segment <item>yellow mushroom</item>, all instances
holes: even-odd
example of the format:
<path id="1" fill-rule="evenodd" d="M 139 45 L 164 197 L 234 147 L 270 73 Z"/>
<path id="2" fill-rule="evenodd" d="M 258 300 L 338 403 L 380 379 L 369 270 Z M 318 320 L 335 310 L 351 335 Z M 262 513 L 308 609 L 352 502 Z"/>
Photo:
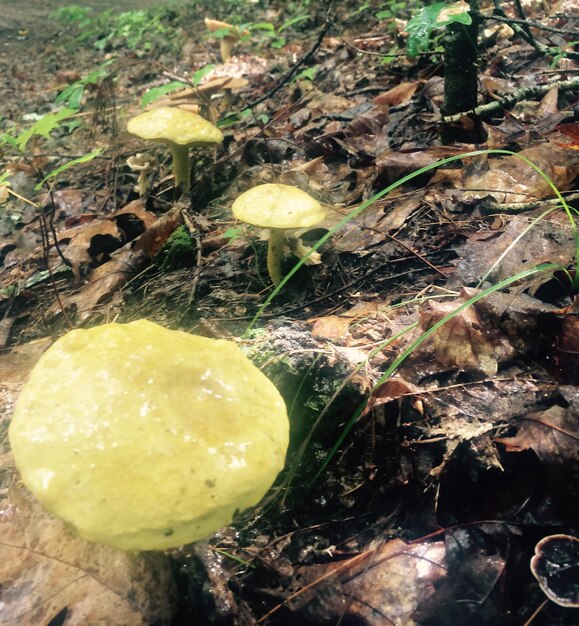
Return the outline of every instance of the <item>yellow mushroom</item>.
<path id="1" fill-rule="evenodd" d="M 220 41 L 220 51 L 222 60 L 225 64 L 231 57 L 231 50 L 233 45 L 243 36 L 249 35 L 249 31 L 246 29 L 241 30 L 237 27 L 229 23 L 209 18 L 205 18 L 205 25 L 209 32 L 222 31 L 223 35 Z"/>
<path id="2" fill-rule="evenodd" d="M 268 271 L 274 285 L 278 285 L 282 278 L 282 267 L 283 249 L 287 230 L 310 227 L 322 221 L 325 217 L 325 212 L 321 204 L 301 189 L 289 185 L 268 183 L 254 187 L 240 195 L 233 203 L 232 210 L 234 216 L 244 222 L 270 230 L 267 263 Z"/>
<path id="3" fill-rule="evenodd" d="M 175 187 L 182 187 L 184 191 L 188 191 L 189 187 L 190 169 L 189 148 L 221 142 L 223 138 L 221 131 L 210 122 L 195 113 L 182 109 L 170 107 L 158 107 L 145 112 L 129 120 L 127 127 L 128 132 L 148 141 L 166 144 L 171 151 L 173 159 L 173 167 L 175 179 Z"/>
<path id="4" fill-rule="evenodd" d="M 177 546 L 204 538 L 231 522 L 234 513 L 257 504 L 272 484 L 284 464 L 288 441 L 288 419 L 284 402 L 273 384 L 254 366 L 235 343 L 201 337 L 166 329 L 145 319 L 126 324 L 108 324 L 86 330 L 74 330 L 63 336 L 42 356 L 21 392 L 9 430 L 9 439 L 22 480 L 49 512 L 65 520 L 86 539 L 130 550 L 155 550 Z"/>

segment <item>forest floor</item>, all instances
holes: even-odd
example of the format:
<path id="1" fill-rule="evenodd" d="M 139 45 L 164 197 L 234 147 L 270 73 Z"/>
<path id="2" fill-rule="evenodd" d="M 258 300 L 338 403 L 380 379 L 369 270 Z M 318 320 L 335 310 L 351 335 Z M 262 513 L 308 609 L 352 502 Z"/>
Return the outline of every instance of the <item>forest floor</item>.
<path id="1" fill-rule="evenodd" d="M 444 88 L 441 28 L 417 58 L 406 56 L 406 21 L 419 10 L 413 3 L 227 2 L 206 8 L 211 17 L 233 21 L 249 30 L 223 64 L 217 39 L 204 31 L 202 3 L 125 1 L 85 3 L 77 12 L 50 14 L 63 2 L 3 2 L 0 30 L 0 398 L 1 409 L 0 624 L 311 625 L 578 624 L 579 554 L 579 335 L 576 222 L 579 131 L 577 116 L 578 61 L 565 55 L 577 39 L 577 12 L 572 3 L 526 3 L 531 44 L 499 20 L 486 19 L 481 28 L 478 66 L 481 142 L 443 144 L 440 138 Z M 67 330 L 142 318 L 195 334 L 236 341 L 279 389 L 290 411 L 291 438 L 286 467 L 262 503 L 207 540 L 163 553 L 132 554 L 85 542 L 41 508 L 19 482 L 5 432 L 25 378 L 46 348 Z M 268 277 L 266 232 L 234 220 L 230 205 L 247 188 L 271 182 L 297 186 L 323 203 L 326 219 L 289 237 L 283 268 L 288 279 L 274 290 Z M 128 134 L 127 120 L 158 104 L 194 108 L 219 123 L 225 137 L 221 146 L 194 150 L 190 195 L 175 192 L 169 151 Z M 145 196 L 136 192 L 138 174 L 126 162 L 139 152 L 150 162 Z M 89 6 L 127 10 L 126 14 L 86 12 Z M 473 120 L 465 114 L 455 125 L 466 134 Z"/>

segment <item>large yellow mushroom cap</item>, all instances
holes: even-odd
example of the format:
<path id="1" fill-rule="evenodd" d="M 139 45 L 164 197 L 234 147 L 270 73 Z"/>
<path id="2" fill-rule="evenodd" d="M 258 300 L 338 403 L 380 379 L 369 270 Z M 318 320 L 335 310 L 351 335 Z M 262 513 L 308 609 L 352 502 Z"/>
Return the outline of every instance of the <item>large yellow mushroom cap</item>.
<path id="1" fill-rule="evenodd" d="M 73 330 L 57 341 L 39 360 L 19 398 L 9 432 L 10 441 L 22 480 L 48 510 L 71 524 L 84 538 L 126 549 L 145 550 L 170 548 L 204 538 L 230 522 L 236 510 L 243 510 L 259 502 L 284 465 L 289 429 L 285 404 L 275 387 L 247 358 L 234 342 L 205 338 L 167 329 L 142 319 L 125 325 L 109 324 L 87 330 Z"/>
<path id="2" fill-rule="evenodd" d="M 195 113 L 186 110 L 173 107 L 158 107 L 145 112 L 129 120 L 127 130 L 131 133 L 143 139 L 159 142 L 172 143 L 183 146 L 192 146 L 220 142 L 224 139 L 222 132 L 207 120 Z"/>
<path id="3" fill-rule="evenodd" d="M 305 192 L 298 188 L 289 185 L 268 183 L 256 186 L 241 194 L 234 202 L 232 206 L 232 213 L 239 219 L 247 223 L 265 228 L 282 229 L 305 228 L 315 225 L 325 218 L 325 213 L 320 203 Z"/>

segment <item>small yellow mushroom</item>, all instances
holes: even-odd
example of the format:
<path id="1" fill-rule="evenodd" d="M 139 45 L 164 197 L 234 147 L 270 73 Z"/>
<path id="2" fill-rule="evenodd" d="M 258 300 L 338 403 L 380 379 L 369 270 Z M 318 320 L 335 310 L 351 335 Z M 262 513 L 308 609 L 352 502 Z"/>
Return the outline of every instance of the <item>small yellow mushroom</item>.
<path id="1" fill-rule="evenodd" d="M 223 138 L 221 131 L 210 122 L 195 113 L 182 109 L 170 107 L 158 107 L 145 112 L 129 120 L 127 127 L 128 132 L 146 140 L 166 144 L 171 151 L 173 159 L 173 166 L 176 188 L 181 186 L 185 192 L 189 190 L 190 167 L 189 148 L 221 142 Z"/>
<path id="2" fill-rule="evenodd" d="M 321 204 L 301 189 L 289 185 L 269 183 L 253 187 L 239 196 L 232 205 L 232 211 L 235 217 L 244 222 L 270 230 L 267 263 L 268 271 L 274 285 L 278 285 L 282 278 L 282 267 L 283 250 L 287 230 L 310 227 L 322 221 L 325 217 L 325 212 Z"/>

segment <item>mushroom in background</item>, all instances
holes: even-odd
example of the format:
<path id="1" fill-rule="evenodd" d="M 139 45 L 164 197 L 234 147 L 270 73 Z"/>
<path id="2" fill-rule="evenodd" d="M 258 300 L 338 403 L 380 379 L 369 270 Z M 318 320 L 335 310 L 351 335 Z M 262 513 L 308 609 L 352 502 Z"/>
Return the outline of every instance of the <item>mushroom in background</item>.
<path id="1" fill-rule="evenodd" d="M 310 227 L 322 221 L 325 217 L 325 212 L 321 204 L 301 189 L 289 185 L 268 183 L 254 187 L 240 195 L 234 202 L 232 206 L 232 211 L 235 217 L 244 222 L 270 230 L 267 263 L 268 271 L 273 283 L 277 286 L 281 282 L 283 251 L 287 230 Z"/>
<path id="2" fill-rule="evenodd" d="M 222 60 L 225 64 L 231 57 L 231 50 L 233 45 L 243 36 L 249 35 L 249 31 L 245 29 L 241 31 L 235 26 L 225 22 L 208 18 L 205 18 L 205 24 L 208 31 L 211 32 L 222 31 L 223 35 L 220 40 L 220 51 Z"/>
<path id="3" fill-rule="evenodd" d="M 173 166 L 176 188 L 181 187 L 185 193 L 189 190 L 190 168 L 189 148 L 204 146 L 223 141 L 223 134 L 218 128 L 197 114 L 186 110 L 170 107 L 158 107 L 145 112 L 129 120 L 127 127 L 128 132 L 148 141 L 166 144 L 171 151 L 173 159 Z"/>
<path id="4" fill-rule="evenodd" d="M 126 164 L 131 170 L 139 173 L 137 184 L 135 187 L 135 191 L 141 196 L 145 196 L 149 187 L 148 175 L 156 164 L 154 158 L 138 153 L 133 155 L 126 160 Z"/>
<path id="5" fill-rule="evenodd" d="M 259 503 L 284 465 L 290 429 L 285 404 L 276 388 L 233 342 L 206 338 L 166 329 L 145 319 L 125 324 L 107 324 L 86 330 L 76 329 L 57 340 L 38 361 L 21 393 L 9 430 L 9 439 L 22 480 L 48 511 L 72 525 L 83 538 L 128 550 L 161 550 L 205 538 L 230 522 L 235 514 Z"/>

